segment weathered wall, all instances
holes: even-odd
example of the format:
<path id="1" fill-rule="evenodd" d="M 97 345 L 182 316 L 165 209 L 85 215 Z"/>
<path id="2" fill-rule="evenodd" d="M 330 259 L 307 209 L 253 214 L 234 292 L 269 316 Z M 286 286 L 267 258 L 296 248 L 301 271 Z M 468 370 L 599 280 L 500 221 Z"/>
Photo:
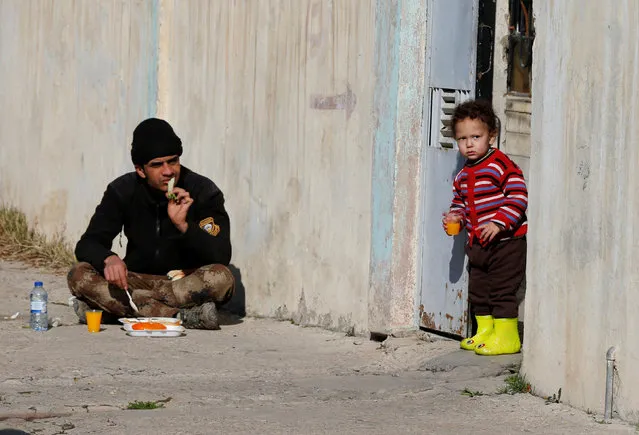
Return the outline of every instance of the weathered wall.
<path id="1" fill-rule="evenodd" d="M 531 168 L 531 201 L 529 248 L 528 287 L 526 306 L 526 339 L 524 345 L 524 371 L 540 394 L 551 394 L 562 388 L 562 400 L 581 407 L 602 412 L 605 388 L 605 355 L 609 346 L 618 346 L 615 407 L 623 417 L 639 421 L 639 378 L 635 375 L 639 357 L 637 344 L 639 324 L 636 308 L 639 304 L 639 270 L 635 264 L 639 254 L 639 232 L 632 219 L 639 214 L 638 174 L 639 151 L 639 3 L 633 0 L 587 3 L 550 0 L 536 3 L 537 37 L 534 48 L 532 149 Z"/>
<path id="2" fill-rule="evenodd" d="M 250 314 L 291 318 L 300 323 L 360 332 L 417 326 L 415 317 L 419 261 L 419 176 L 424 39 L 424 6 L 420 0 L 276 0 L 189 2 L 172 0 L 40 2 L 34 0 L 0 0 L 0 77 L 5 84 L 0 91 L 3 115 L 0 119 L 0 199 L 21 209 L 46 232 L 63 230 L 73 243 L 82 233 L 108 181 L 132 169 L 129 155 L 131 131 L 141 119 L 157 115 L 170 121 L 185 143 L 184 164 L 212 178 L 225 192 L 232 221 L 235 266 L 239 268 L 246 293 L 247 310 Z"/>
<path id="3" fill-rule="evenodd" d="M 372 1 L 275 0 L 206 2 L 181 2 L 161 1 L 159 101 L 160 115 L 171 121 L 185 142 L 184 164 L 212 178 L 224 190 L 231 219 L 235 265 L 241 270 L 249 314 L 291 318 L 301 323 L 345 330 L 353 326 L 360 331 L 366 329 L 369 275 L 372 133 L 374 10 Z"/>
<path id="4" fill-rule="evenodd" d="M 75 240 L 83 230 L 109 180 L 132 168 L 129 155 L 130 133 L 138 121 L 155 113 L 156 95 L 156 34 L 153 23 L 156 1 L 75 1 L 1 0 L 0 5 L 0 112 L 0 202 L 11 204 L 21 209 L 45 232 L 61 231 L 66 227 L 69 238 Z"/>
<path id="5" fill-rule="evenodd" d="M 370 259 L 371 283 L 369 295 L 369 330 L 386 333 L 399 329 L 417 327 L 417 303 L 419 299 L 420 245 L 420 194 L 421 158 L 423 146 L 422 121 L 426 33 L 426 3 L 420 0 L 376 0 L 376 47 L 374 68 L 377 79 L 374 104 L 375 128 L 373 157 L 371 254 Z"/>

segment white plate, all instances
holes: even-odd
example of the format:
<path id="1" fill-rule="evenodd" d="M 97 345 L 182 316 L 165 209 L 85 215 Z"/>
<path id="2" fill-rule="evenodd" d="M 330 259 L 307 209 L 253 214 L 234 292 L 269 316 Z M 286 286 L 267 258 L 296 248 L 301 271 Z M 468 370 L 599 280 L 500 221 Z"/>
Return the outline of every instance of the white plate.
<path id="1" fill-rule="evenodd" d="M 132 330 L 126 332 L 127 335 L 135 337 L 178 337 L 184 335 L 184 331 L 174 330 L 163 330 L 143 331 L 145 330 L 137 331 Z"/>
<path id="2" fill-rule="evenodd" d="M 173 331 L 184 332 L 185 328 L 183 326 L 177 325 L 171 325 L 165 324 L 166 330 L 156 330 L 159 332 L 169 331 Z M 126 331 L 132 331 L 139 332 L 138 330 L 134 330 L 132 326 L 136 323 L 125 323 L 122 328 Z"/>
<path id="3" fill-rule="evenodd" d="M 162 317 L 142 317 L 140 318 L 122 318 L 118 319 L 120 323 L 124 324 L 124 325 L 128 324 L 144 322 L 151 322 L 167 324 L 172 325 L 181 325 L 181 320 L 176 318 Z"/>

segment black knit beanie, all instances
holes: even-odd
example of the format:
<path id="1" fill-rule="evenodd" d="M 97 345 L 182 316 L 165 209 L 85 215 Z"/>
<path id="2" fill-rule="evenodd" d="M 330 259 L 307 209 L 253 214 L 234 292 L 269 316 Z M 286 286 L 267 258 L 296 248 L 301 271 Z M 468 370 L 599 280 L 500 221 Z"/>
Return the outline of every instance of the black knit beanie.
<path id="1" fill-rule="evenodd" d="M 155 158 L 176 155 L 181 156 L 183 151 L 182 142 L 168 122 L 155 118 L 150 118 L 143 121 L 134 129 L 132 143 L 131 154 L 132 162 L 136 165 L 142 166 Z"/>

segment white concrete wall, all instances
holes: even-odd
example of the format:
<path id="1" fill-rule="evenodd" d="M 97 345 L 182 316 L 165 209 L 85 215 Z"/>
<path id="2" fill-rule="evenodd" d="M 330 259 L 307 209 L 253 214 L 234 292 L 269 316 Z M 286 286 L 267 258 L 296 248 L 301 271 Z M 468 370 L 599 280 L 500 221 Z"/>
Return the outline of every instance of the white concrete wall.
<path id="1" fill-rule="evenodd" d="M 611 346 L 619 346 L 615 407 L 624 418 L 639 421 L 639 379 L 636 374 L 639 363 L 639 319 L 637 315 L 639 274 L 636 261 L 639 257 L 639 231 L 633 219 L 639 214 L 639 145 L 639 3 L 633 0 L 582 3 L 551 0 L 536 3 L 537 36 L 534 52 L 531 193 L 528 280 L 526 307 L 526 334 L 523 369 L 539 393 L 552 394 L 562 387 L 562 401 L 601 412 L 604 406 L 606 351 Z"/>
<path id="2" fill-rule="evenodd" d="M 71 1 L 1 0 L 0 5 L 0 114 L 0 202 L 17 206 L 46 234 L 66 229 L 69 239 L 75 241 L 84 229 L 108 182 L 120 174 L 133 168 L 130 162 L 129 147 L 131 133 L 137 122 L 155 112 L 156 90 L 148 81 L 156 72 L 151 1 Z"/>
<path id="3" fill-rule="evenodd" d="M 185 144 L 184 164 L 214 180 L 225 193 L 232 222 L 233 263 L 241 271 L 249 314 L 295 319 L 299 323 L 361 332 L 367 329 L 371 225 L 370 221 L 372 160 L 375 28 L 375 2 L 368 0 L 331 1 L 319 0 L 192 1 L 156 0 L 80 0 L 76 1 L 0 0 L 0 78 L 4 86 L 0 87 L 0 201 L 19 207 L 45 232 L 64 230 L 73 244 L 84 230 L 109 180 L 133 169 L 129 154 L 132 129 L 144 118 L 157 115 L 170 121 Z"/>
<path id="4" fill-rule="evenodd" d="M 291 318 L 301 323 L 345 330 L 353 326 L 360 332 L 367 328 L 367 296 L 369 279 L 372 130 L 374 27 L 374 3 L 368 0 L 330 1 L 321 0 L 180 2 L 162 1 L 160 40 L 160 64 L 166 66 L 160 77 L 160 115 L 169 119 L 185 142 L 184 164 L 212 178 L 225 192 L 232 221 L 233 263 L 241 270 L 249 314 Z M 351 107 L 328 110 L 332 98 L 341 95 Z"/>

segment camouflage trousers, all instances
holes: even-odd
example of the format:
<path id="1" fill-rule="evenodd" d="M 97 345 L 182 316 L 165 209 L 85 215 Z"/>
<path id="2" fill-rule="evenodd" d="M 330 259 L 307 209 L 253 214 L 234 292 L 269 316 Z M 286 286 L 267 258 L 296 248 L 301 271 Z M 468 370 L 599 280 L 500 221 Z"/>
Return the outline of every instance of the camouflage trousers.
<path id="1" fill-rule="evenodd" d="M 92 307 L 101 309 L 115 316 L 172 317 L 176 315 L 180 308 L 188 308 L 208 302 L 214 302 L 219 305 L 229 302 L 234 292 L 235 284 L 234 277 L 227 267 L 217 264 L 209 265 L 190 271 L 184 271 L 186 276 L 177 280 L 171 280 L 166 276 L 151 275 L 128 272 L 127 279 L 129 291 L 139 311 L 136 315 L 130 304 L 128 298 L 124 290 L 107 282 L 99 272 L 88 263 L 81 262 L 74 265 L 67 276 L 68 285 L 72 294 Z"/>

